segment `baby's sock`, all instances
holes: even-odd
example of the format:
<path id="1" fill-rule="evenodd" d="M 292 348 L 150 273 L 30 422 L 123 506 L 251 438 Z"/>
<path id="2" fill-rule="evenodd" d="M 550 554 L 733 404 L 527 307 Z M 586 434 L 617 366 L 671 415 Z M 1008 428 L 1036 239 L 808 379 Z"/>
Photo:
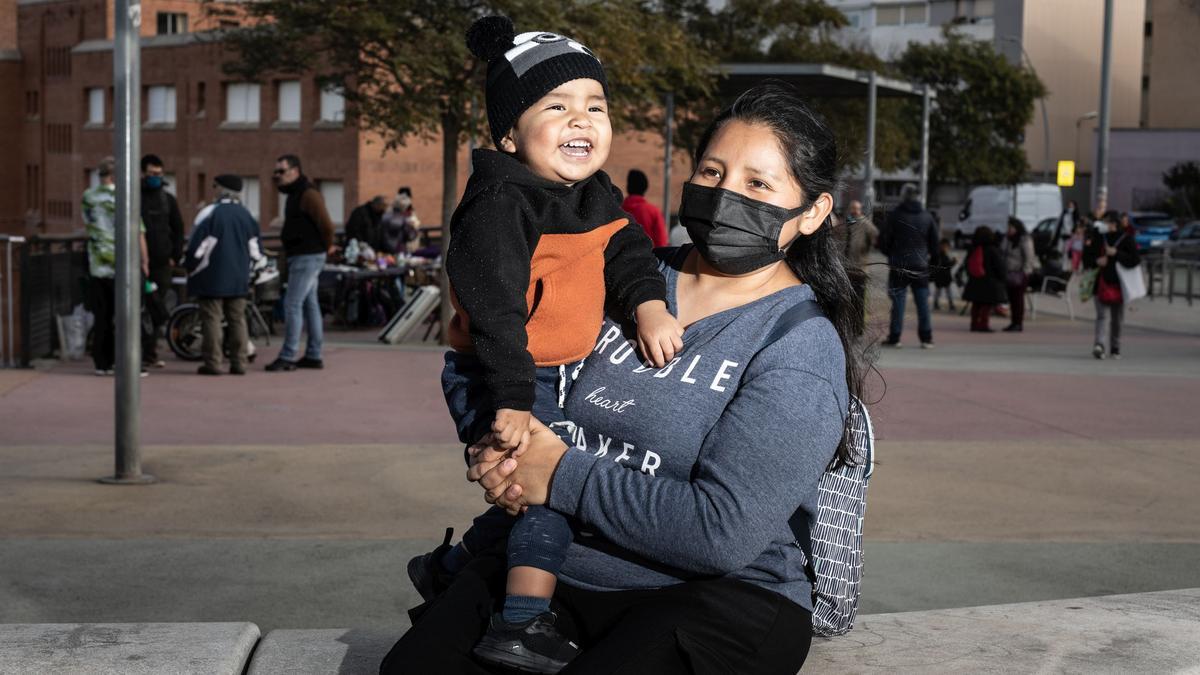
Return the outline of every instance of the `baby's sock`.
<path id="1" fill-rule="evenodd" d="M 462 543 L 458 543 L 443 555 L 440 561 L 440 565 L 448 572 L 452 575 L 458 574 L 472 558 L 471 554 L 467 550 Z"/>
<path id="2" fill-rule="evenodd" d="M 505 600 L 502 615 L 504 621 L 509 624 L 517 624 L 526 622 L 549 610 L 551 599 L 531 596 L 508 595 Z"/>

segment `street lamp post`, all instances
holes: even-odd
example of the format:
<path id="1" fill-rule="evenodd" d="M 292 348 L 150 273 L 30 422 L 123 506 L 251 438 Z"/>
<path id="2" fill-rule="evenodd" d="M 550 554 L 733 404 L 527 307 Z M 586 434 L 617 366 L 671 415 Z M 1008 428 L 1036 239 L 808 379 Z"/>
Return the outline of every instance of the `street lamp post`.
<path id="1" fill-rule="evenodd" d="M 1045 103 L 1045 94 L 1039 100 L 1043 119 L 1044 141 L 1044 153 L 1043 180 L 1049 183 L 1050 165 L 1050 136 L 1047 111 Z M 1021 52 L 1024 59 L 1033 73 L 1037 78 L 1037 72 L 1028 54 L 1024 48 L 1022 41 L 1015 36 L 1010 35 L 1002 38 L 1005 41 L 1011 42 L 1017 45 Z"/>

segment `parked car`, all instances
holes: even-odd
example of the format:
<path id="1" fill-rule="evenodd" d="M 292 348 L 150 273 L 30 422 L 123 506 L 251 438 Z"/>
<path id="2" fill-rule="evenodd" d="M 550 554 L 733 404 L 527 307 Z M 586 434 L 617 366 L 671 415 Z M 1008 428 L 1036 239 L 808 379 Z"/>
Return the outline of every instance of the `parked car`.
<path id="1" fill-rule="evenodd" d="M 952 236 L 956 247 L 964 247 L 979 226 L 986 225 L 999 232 L 1004 232 L 1009 217 L 1014 215 L 1030 228 L 1046 219 L 1059 217 L 1063 208 L 1061 190 L 1057 185 L 1045 183 L 1024 183 L 1016 186 L 1016 198 L 1014 203 L 1013 186 L 987 185 L 972 188 L 960 214 Z"/>
<path id="2" fill-rule="evenodd" d="M 1130 223 L 1135 231 L 1135 239 L 1139 249 L 1151 249 L 1165 245 L 1177 228 L 1175 221 L 1163 212 L 1129 212 Z"/>
<path id="3" fill-rule="evenodd" d="M 1042 219 L 1031 232 L 1035 253 L 1040 260 L 1056 259 L 1061 256 L 1062 239 L 1055 241 L 1055 234 L 1059 223 L 1060 217 L 1051 217 Z"/>
<path id="4" fill-rule="evenodd" d="M 1174 247 L 1200 247 L 1200 220 L 1187 223 L 1170 234 L 1168 242 L 1163 246 Z"/>

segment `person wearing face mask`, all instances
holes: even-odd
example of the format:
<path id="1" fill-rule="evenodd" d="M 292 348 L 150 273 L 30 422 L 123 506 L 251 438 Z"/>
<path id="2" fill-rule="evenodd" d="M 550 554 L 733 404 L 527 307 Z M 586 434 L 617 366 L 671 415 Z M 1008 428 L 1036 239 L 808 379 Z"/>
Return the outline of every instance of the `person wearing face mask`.
<path id="1" fill-rule="evenodd" d="M 401 253 L 412 250 L 418 243 L 420 220 L 415 211 L 412 199 L 411 189 L 406 186 L 400 188 L 392 203 L 390 210 L 382 216 L 380 224 L 380 238 L 381 250 L 391 253 Z"/>
<path id="2" fill-rule="evenodd" d="M 808 654 L 812 628 L 812 589 L 790 520 L 810 524 L 815 516 L 819 478 L 831 463 L 856 463 L 845 434 L 851 395 L 863 396 L 863 304 L 853 282 L 863 271 L 847 262 L 829 219 L 838 185 L 837 145 L 831 129 L 788 85 L 764 84 L 742 94 L 701 136 L 695 156 L 695 171 L 683 188 L 680 216 L 695 244 L 659 251 L 669 310 L 685 328 L 682 351 L 660 368 L 643 364 L 629 345 L 627 316 L 610 316 L 575 380 L 564 406 L 571 442 L 535 423 L 525 452 L 514 456 L 486 443 L 470 448 L 468 477 L 485 489 L 485 499 L 512 511 L 539 504 L 568 517 L 579 533 L 570 546 L 554 597 L 562 610 L 557 628 L 583 648 L 568 671 L 586 673 L 732 672 L 747 673 L 796 673 Z M 381 672 L 479 673 L 467 650 L 482 630 L 481 609 L 492 605 L 505 570 L 503 555 L 479 556 L 450 582 L 383 661 Z"/>
<path id="3" fill-rule="evenodd" d="M 1082 282 L 1094 284 L 1093 297 L 1095 312 L 1093 355 L 1098 361 L 1106 358 L 1121 359 L 1121 335 L 1125 310 L 1125 300 L 1117 270 L 1117 265 L 1127 268 L 1134 268 L 1141 262 L 1134 237 L 1121 223 L 1120 213 L 1108 210 L 1100 219 L 1104 231 L 1090 230 L 1086 233 L 1082 254 L 1082 263 L 1085 270 L 1098 270 L 1094 279 Z"/>
<path id="4" fill-rule="evenodd" d="M 182 258 L 184 243 L 183 222 L 176 198 L 166 190 L 163 160 L 156 155 L 148 154 L 141 158 L 142 185 L 141 190 L 141 216 L 145 227 L 148 252 L 149 278 L 156 290 L 146 296 L 147 308 L 153 327 L 153 334 L 143 335 L 143 357 L 145 365 L 160 368 L 166 365 L 158 356 L 158 340 L 168 317 L 166 306 L 166 295 L 172 286 L 173 269 Z"/>

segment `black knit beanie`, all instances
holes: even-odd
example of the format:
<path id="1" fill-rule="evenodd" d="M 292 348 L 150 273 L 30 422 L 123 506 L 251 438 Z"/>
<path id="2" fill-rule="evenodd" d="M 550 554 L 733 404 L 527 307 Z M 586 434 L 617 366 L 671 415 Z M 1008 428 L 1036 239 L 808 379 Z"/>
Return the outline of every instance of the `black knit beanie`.
<path id="1" fill-rule="evenodd" d="M 487 62 L 486 101 L 489 125 L 493 141 L 498 149 L 501 139 L 511 130 L 522 113 L 548 93 L 564 83 L 577 79 L 592 79 L 598 81 L 608 96 L 607 82 L 602 64 L 585 46 L 569 38 L 548 32 L 527 32 L 517 36 L 511 19 L 501 16 L 489 16 L 478 20 L 469 29 L 466 36 L 467 46 L 475 56 Z"/>

